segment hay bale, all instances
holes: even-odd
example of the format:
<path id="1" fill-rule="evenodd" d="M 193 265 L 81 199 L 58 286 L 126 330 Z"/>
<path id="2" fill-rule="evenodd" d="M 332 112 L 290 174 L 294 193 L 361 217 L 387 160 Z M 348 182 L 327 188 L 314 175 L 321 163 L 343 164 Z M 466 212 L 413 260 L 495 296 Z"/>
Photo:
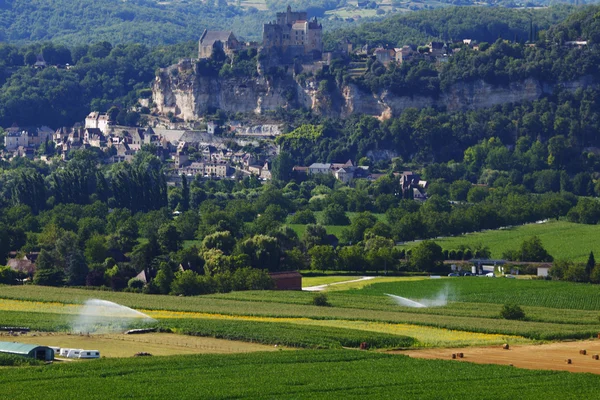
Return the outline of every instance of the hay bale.
<path id="1" fill-rule="evenodd" d="M 509 350 L 510 347 L 509 344 L 503 344 L 502 348 L 505 350 Z"/>
<path id="2" fill-rule="evenodd" d="M 588 352 L 584 349 L 583 349 L 578 352 L 582 355 L 586 355 L 587 353 Z"/>
<path id="3" fill-rule="evenodd" d="M 568 364 L 572 364 L 572 360 L 571 359 L 567 359 L 566 362 Z"/>
<path id="4" fill-rule="evenodd" d="M 464 355 L 462 352 L 457 354 L 458 358 L 463 358 L 464 356 Z"/>
<path id="5" fill-rule="evenodd" d="M 452 359 L 456 359 L 457 358 L 457 354 L 453 353 L 452 355 Z"/>
<path id="6" fill-rule="evenodd" d="M 594 355 L 592 355 L 592 359 L 596 360 L 600 360 L 600 355 L 596 354 Z"/>

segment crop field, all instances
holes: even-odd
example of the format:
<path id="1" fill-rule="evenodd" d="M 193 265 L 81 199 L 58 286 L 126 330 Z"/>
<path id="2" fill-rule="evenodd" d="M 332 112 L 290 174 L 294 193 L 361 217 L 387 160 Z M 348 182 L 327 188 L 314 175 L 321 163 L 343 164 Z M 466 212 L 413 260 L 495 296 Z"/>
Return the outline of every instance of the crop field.
<path id="1" fill-rule="evenodd" d="M 88 298 L 100 298 L 141 310 L 158 319 L 165 329 L 178 328 L 186 332 L 201 335 L 300 347 L 354 347 L 369 334 L 369 340 L 381 347 L 402 346 L 402 341 L 395 343 L 376 335 L 393 333 L 397 336 L 407 336 L 416 340 L 411 346 L 451 346 L 461 341 L 448 336 L 444 338 L 427 329 L 437 328 L 468 333 L 498 335 L 543 340 L 595 337 L 600 330 L 600 324 L 595 286 L 560 282 L 467 278 L 438 280 L 407 280 L 371 284 L 362 289 L 328 292 L 328 297 L 331 307 L 319 307 L 311 305 L 314 294 L 305 292 L 250 291 L 199 297 L 171 297 L 58 288 L 31 287 L 0 287 L 0 307 L 2 318 L 14 321 L 13 325 L 32 325 L 22 319 L 22 312 L 34 315 L 40 330 L 69 330 L 69 325 L 62 317 L 54 319 L 55 328 L 46 314 L 72 315 L 78 312 L 81 303 Z M 395 294 L 417 300 L 435 297 L 443 293 L 450 301 L 442 307 L 412 308 L 400 306 L 384 293 Z M 527 320 L 500 320 L 499 313 L 505 301 L 516 301 L 524 306 Z M 402 333 L 403 325 L 419 325 L 424 332 Z M 275 328 L 278 324 L 290 334 L 278 341 Z M 220 328 L 219 324 L 229 324 L 230 328 Z M 342 332 L 352 330 L 346 337 Z M 490 340 L 495 343 L 499 338 L 495 337 Z M 316 339 L 321 334 L 323 341 Z M 396 324 L 391 327 L 384 324 Z"/>
<path id="2" fill-rule="evenodd" d="M 241 353 L 259 351 L 274 351 L 280 349 L 261 344 L 204 337 L 190 336 L 167 333 L 155 333 L 140 335 L 108 334 L 88 335 L 49 333 L 34 333 L 9 339 L 5 336 L 0 336 L 0 340 L 15 340 L 22 343 L 27 343 L 65 348 L 78 348 L 92 350 L 99 350 L 102 357 L 130 357 L 139 352 L 146 352 L 156 356 L 210 353 L 222 354 Z"/>
<path id="3" fill-rule="evenodd" d="M 366 352 L 340 350 L 257 353 L 233 355 L 201 355 L 97 360 L 93 362 L 73 363 L 40 367 L 27 367 L 3 370 L 0 377 L 3 396 L 14 400 L 35 398 L 54 399 L 144 398 L 153 399 L 177 398 L 182 399 L 229 399 L 233 398 L 320 399 L 342 398 L 347 399 L 381 398 L 458 399 L 579 399 L 596 398 L 600 377 L 592 374 L 572 374 L 563 372 L 525 370 L 504 366 L 491 366 L 447 361 L 414 359 L 403 356 Z"/>
<path id="4" fill-rule="evenodd" d="M 501 259 L 504 252 L 518 248 L 523 241 L 533 236 L 538 236 L 546 250 L 556 259 L 564 259 L 579 262 L 586 262 L 591 250 L 596 254 L 600 254 L 600 241 L 596 240 L 600 237 L 600 225 L 593 225 L 577 224 L 564 221 L 551 221 L 543 224 L 529 224 L 508 229 L 493 230 L 434 240 L 444 249 L 450 250 L 456 249 L 461 245 L 473 246 L 479 243 L 489 247 L 492 254 L 492 258 Z M 408 243 L 403 247 L 410 248 L 415 246 L 419 243 Z"/>
<path id="5" fill-rule="evenodd" d="M 434 298 L 441 295 L 447 297 L 449 301 L 502 304 L 512 302 L 526 306 L 544 307 L 557 309 L 592 310 L 600 312 L 600 287 L 592 284 L 575 284 L 563 281 L 519 280 L 499 278 L 494 279 L 470 277 L 457 277 L 459 278 L 412 281 L 406 282 L 382 283 L 369 286 L 359 293 L 379 296 L 388 293 L 414 299 Z"/>

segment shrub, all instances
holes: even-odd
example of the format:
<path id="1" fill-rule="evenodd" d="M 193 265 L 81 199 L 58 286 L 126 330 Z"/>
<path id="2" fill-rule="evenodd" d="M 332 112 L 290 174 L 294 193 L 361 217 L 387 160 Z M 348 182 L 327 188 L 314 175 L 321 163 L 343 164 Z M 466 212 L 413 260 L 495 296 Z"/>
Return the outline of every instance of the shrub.
<path id="1" fill-rule="evenodd" d="M 500 313 L 501 317 L 505 319 L 514 320 L 521 320 L 525 318 L 525 314 L 522 308 L 519 306 L 515 304 L 504 304 Z"/>
<path id="2" fill-rule="evenodd" d="M 316 294 L 315 294 L 312 300 L 313 305 L 318 306 L 326 306 L 324 307 L 331 306 L 331 305 L 328 301 L 327 295 L 324 293 L 318 293 Z"/>
<path id="3" fill-rule="evenodd" d="M 136 278 L 131 278 L 128 282 L 128 287 L 132 289 L 137 289 L 141 290 L 143 288 L 144 284 L 145 283 L 141 280 Z"/>

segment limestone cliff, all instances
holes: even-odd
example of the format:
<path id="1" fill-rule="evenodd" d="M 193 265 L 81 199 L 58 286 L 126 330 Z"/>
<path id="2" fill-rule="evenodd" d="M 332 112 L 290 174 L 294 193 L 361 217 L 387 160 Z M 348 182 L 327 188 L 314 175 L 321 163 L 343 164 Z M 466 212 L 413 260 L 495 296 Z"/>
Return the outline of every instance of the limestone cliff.
<path id="1" fill-rule="evenodd" d="M 272 79 L 261 76 L 257 77 L 228 78 L 224 79 L 214 76 L 204 76 L 197 70 L 197 66 L 191 63 L 181 64 L 164 69 L 157 76 L 153 85 L 153 100 L 160 114 L 167 115 L 170 111 L 174 116 L 187 120 L 193 120 L 204 114 L 219 109 L 232 112 L 248 112 L 261 113 L 266 110 L 274 110 L 280 107 L 287 108 L 301 107 L 303 101 L 311 101 L 304 96 L 298 96 L 299 86 L 291 77 Z"/>
<path id="2" fill-rule="evenodd" d="M 185 120 L 193 120 L 207 113 L 219 109 L 232 112 L 251 112 L 258 113 L 279 108 L 308 108 L 319 114 L 343 118 L 355 113 L 369 114 L 383 119 L 398 115 L 407 108 L 420 108 L 434 106 L 443 107 L 450 111 L 466 110 L 489 107 L 500 104 L 535 100 L 554 91 L 557 86 L 530 79 L 513 83 L 507 86 L 493 86 L 481 80 L 473 82 L 455 84 L 437 97 L 423 96 L 402 96 L 386 91 L 374 94 L 363 91 L 353 84 L 335 88 L 325 93 L 317 89 L 318 85 L 312 78 L 298 84 L 290 75 L 275 78 L 257 77 L 247 77 L 221 78 L 214 76 L 204 76 L 197 71 L 197 66 L 192 63 L 181 63 L 160 71 L 153 85 L 153 99 L 160 114 L 167 115 L 170 111 L 176 116 Z M 593 84 L 591 79 L 585 78 L 560 85 L 567 89 L 572 90 Z"/>

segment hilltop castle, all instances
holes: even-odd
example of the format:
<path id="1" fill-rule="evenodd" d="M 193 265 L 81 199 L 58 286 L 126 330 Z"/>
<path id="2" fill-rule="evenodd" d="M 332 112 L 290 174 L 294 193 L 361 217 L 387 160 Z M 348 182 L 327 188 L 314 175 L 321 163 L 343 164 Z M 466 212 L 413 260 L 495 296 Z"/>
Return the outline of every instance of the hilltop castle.
<path id="1" fill-rule="evenodd" d="M 318 23 L 316 17 L 310 21 L 307 18 L 307 12 L 293 12 L 288 4 L 286 12 L 277 13 L 275 21 L 263 25 L 263 47 L 269 49 L 279 49 L 293 56 L 298 56 L 311 55 L 315 58 L 319 58 L 323 50 L 322 33 L 322 25 Z"/>
<path id="2" fill-rule="evenodd" d="M 322 32 L 322 26 L 315 18 L 309 21 L 306 12 L 293 12 L 289 5 L 286 12 L 276 13 L 276 20 L 263 25 L 263 49 L 269 51 L 278 51 L 287 58 L 292 59 L 296 57 L 305 58 L 320 59 L 323 51 Z M 199 58 L 210 58 L 215 48 L 221 48 L 228 56 L 239 50 L 258 47 L 258 44 L 239 42 L 232 31 L 212 31 L 204 30 L 199 42 Z"/>

